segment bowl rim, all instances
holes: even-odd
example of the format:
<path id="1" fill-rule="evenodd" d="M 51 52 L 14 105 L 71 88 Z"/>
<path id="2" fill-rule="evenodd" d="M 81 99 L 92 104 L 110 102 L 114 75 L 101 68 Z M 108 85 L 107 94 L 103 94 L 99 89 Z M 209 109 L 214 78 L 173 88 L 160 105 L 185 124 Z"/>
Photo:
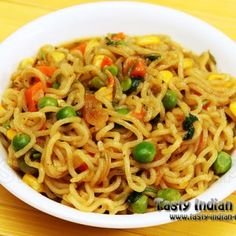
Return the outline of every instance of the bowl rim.
<path id="1" fill-rule="evenodd" d="M 142 214 L 124 215 L 107 215 L 103 214 L 82 212 L 73 208 L 68 207 L 43 196 L 35 191 L 25 184 L 23 182 L 9 166 L 4 161 L 3 163 L 3 157 L 0 161 L 0 169 L 4 169 L 5 174 L 9 175 L 10 180 L 6 182 L 5 175 L 0 175 L 0 182 L 4 187 L 18 198 L 35 208 L 48 214 L 65 220 L 86 225 L 107 228 L 138 228 L 163 224 L 169 222 L 174 222 L 169 220 L 169 212 L 156 212 L 146 213 L 144 218 Z M 55 16 L 79 9 L 84 9 L 91 6 L 98 7 L 102 7 L 105 5 L 115 5 L 124 6 L 147 7 L 158 8 L 159 10 L 166 11 L 178 17 L 183 17 L 200 25 L 202 25 L 215 35 L 228 43 L 236 53 L 236 47 L 233 41 L 217 29 L 205 22 L 195 17 L 181 11 L 166 7 L 148 3 L 123 1 L 113 1 L 111 2 L 97 2 L 80 4 L 58 10 L 38 18 L 32 21 L 19 29 L 14 33 L 5 39 L 0 46 L 0 52 L 5 48 L 15 41 L 15 38 L 19 37 L 22 33 L 30 31 L 34 26 L 43 21 L 47 22 Z M 236 181 L 232 182 L 232 179 L 236 178 L 236 176 L 230 171 L 219 180 L 223 184 L 229 177 L 231 178 L 228 185 L 224 185 L 224 191 L 218 191 L 217 196 L 220 200 L 224 198 L 236 189 Z M 199 200 L 203 200 L 211 199 L 211 191 L 218 188 L 213 184 L 210 189 L 207 189 L 203 194 L 198 197 Z M 197 213 L 193 207 L 187 213 L 183 213 L 189 215 Z M 236 165 L 236 161 L 233 161 L 235 167 Z M 194 199 L 189 202 L 194 202 Z M 27 192 L 27 195 L 23 194 Z"/>

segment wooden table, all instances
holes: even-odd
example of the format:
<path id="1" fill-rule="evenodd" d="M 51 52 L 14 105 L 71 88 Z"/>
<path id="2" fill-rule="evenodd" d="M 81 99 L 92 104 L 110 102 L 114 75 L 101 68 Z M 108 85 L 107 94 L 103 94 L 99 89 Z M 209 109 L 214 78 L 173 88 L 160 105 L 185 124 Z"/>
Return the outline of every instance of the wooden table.
<path id="1" fill-rule="evenodd" d="M 0 186 L 0 235 L 29 236 L 41 236 L 75 235 L 88 236 L 92 235 L 127 236 L 144 235 L 153 236 L 159 235 L 163 236 L 172 235 L 218 235 L 235 235 L 236 231 L 236 222 L 219 221 L 195 222 L 191 221 L 177 222 L 150 228 L 126 230 L 120 230 L 102 229 L 84 226 L 71 223 L 52 217 L 34 209 L 16 198 Z M 0 0 L 0 41 L 4 40 L 7 36 L 26 23 L 40 16 L 61 8 L 89 1 L 73 0 Z M 219 1 L 213 0 L 201 0 L 195 1 L 177 0 L 150 0 L 149 2 L 160 4 L 182 10 L 203 19 L 218 28 L 230 37 L 236 40 L 236 0 L 223 0 Z M 226 199 L 231 201 L 236 205 L 236 192 Z M 233 213 L 236 214 L 236 208 Z"/>

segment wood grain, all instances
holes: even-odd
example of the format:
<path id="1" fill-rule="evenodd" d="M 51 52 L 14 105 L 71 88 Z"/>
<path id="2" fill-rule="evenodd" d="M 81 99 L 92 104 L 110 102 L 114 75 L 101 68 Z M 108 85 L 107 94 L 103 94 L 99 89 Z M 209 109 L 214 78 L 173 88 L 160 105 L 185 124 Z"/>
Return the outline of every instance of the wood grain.
<path id="1" fill-rule="evenodd" d="M 107 229 L 102 229 L 75 224 L 61 220 L 38 211 L 29 206 L 16 198 L 0 186 L 0 235 L 27 236 L 31 235 L 35 236 L 84 235 L 88 236 L 93 235 L 130 236 L 140 235 L 157 236 L 168 236 L 172 235 L 179 236 L 183 235 L 196 236 L 204 235 L 208 236 L 215 235 L 235 235 L 236 229 L 236 222 L 218 221 L 197 222 L 189 221 L 177 222 L 160 226 L 140 229 L 115 230 Z M 58 9 L 78 4 L 93 1 L 73 0 L 0 0 L 0 41 L 4 40 L 10 34 L 26 23 L 38 17 Z M 196 16 L 213 25 L 236 41 L 236 0 L 221 0 L 223 1 L 207 0 L 190 1 L 182 0 L 163 0 L 151 1 L 145 1 L 167 6 L 181 10 Z M 236 192 L 226 199 L 231 201 L 236 205 Z M 236 209 L 231 213 L 236 215 Z"/>

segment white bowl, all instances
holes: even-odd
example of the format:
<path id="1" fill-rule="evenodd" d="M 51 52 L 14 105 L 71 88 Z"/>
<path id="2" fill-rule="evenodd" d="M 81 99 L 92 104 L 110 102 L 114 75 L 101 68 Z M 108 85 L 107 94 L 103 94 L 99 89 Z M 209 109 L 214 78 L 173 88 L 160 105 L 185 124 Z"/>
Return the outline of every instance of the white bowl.
<path id="1" fill-rule="evenodd" d="M 5 40 L 0 47 L 0 84 L 1 82 L 0 92 L 1 96 L 8 83 L 9 79 L 12 73 L 16 68 L 19 61 L 24 58 L 35 55 L 40 46 L 49 43 L 56 44 L 82 37 L 104 35 L 109 32 L 124 32 L 131 35 L 154 34 L 167 34 L 180 43 L 186 48 L 199 53 L 206 50 L 210 50 L 216 58 L 219 70 L 229 73 L 236 76 L 236 46 L 233 41 L 213 27 L 193 17 L 178 11 L 164 7 L 149 4 L 132 2 L 101 2 L 99 3 L 85 4 L 64 9 L 40 18 L 23 27 Z M 0 146 L 0 183 L 13 194 L 30 205 L 44 212 L 62 219 L 77 223 L 94 226 L 110 228 L 134 228 L 158 225 L 165 223 L 170 222 L 169 213 L 165 211 L 142 214 L 126 215 L 105 215 L 94 213 L 88 213 L 82 212 L 55 202 L 39 194 L 23 183 L 13 170 L 7 165 L 6 161 L 7 155 L 4 149 Z M 213 198 L 221 200 L 232 193 L 236 188 L 236 161 L 234 157 L 232 168 L 197 199 L 207 201 Z M 190 209 L 186 214 L 196 213 L 192 204 Z"/>

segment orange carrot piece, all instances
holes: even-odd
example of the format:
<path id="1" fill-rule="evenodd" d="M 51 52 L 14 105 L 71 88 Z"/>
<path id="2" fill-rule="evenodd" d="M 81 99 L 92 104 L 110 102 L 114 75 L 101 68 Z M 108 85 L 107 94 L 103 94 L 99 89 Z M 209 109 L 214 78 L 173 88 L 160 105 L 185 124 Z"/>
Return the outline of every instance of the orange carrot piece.
<path id="1" fill-rule="evenodd" d="M 41 81 L 36 83 L 27 89 L 26 88 L 25 95 L 26 103 L 29 111 L 32 112 L 34 112 L 38 110 L 37 107 L 37 103 L 40 98 L 44 96 L 44 86 L 42 82 Z"/>
<path id="2" fill-rule="evenodd" d="M 52 66 L 37 66 L 36 68 L 40 70 L 43 74 L 49 77 L 51 77 L 57 69 L 56 67 Z"/>
<path id="3" fill-rule="evenodd" d="M 122 32 L 118 32 L 120 33 L 114 34 L 112 35 L 111 39 L 116 41 L 121 40 L 123 40 L 125 38 L 125 34 Z"/>
<path id="4" fill-rule="evenodd" d="M 131 72 L 131 76 L 134 77 L 144 77 L 146 73 L 146 66 L 144 60 L 140 59 L 141 60 L 138 60 L 136 64 L 134 66 Z"/>
<path id="5" fill-rule="evenodd" d="M 101 64 L 101 68 L 104 68 L 105 66 L 109 66 L 113 64 L 113 63 L 112 59 L 106 56 L 105 56 Z"/>
<path id="6" fill-rule="evenodd" d="M 143 121 L 144 115 L 145 117 L 146 112 L 144 108 L 142 108 L 141 112 L 137 112 L 133 111 L 132 114 L 133 116 L 141 121 Z"/>

